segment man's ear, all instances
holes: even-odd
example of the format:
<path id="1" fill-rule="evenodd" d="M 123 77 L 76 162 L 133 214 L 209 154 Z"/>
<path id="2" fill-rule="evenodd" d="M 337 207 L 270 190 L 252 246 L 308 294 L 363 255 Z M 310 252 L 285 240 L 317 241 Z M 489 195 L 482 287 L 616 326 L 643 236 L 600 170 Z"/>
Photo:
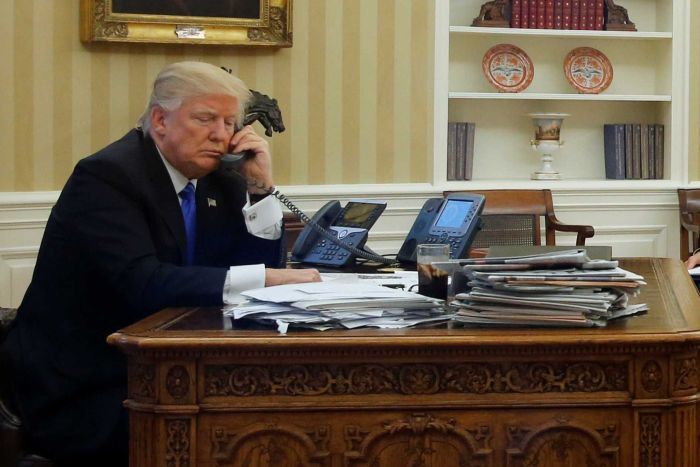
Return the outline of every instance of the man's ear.
<path id="1" fill-rule="evenodd" d="M 166 124 L 165 119 L 168 111 L 157 105 L 152 107 L 150 112 L 151 128 L 153 132 L 160 136 L 164 136 L 166 129 Z"/>

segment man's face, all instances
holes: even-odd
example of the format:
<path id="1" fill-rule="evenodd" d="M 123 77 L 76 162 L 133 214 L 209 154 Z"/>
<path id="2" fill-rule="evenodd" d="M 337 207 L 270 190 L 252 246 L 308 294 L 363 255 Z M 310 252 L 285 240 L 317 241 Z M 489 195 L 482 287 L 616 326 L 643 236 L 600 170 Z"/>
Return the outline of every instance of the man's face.
<path id="1" fill-rule="evenodd" d="M 157 106 L 151 110 L 151 133 L 164 156 L 177 170 L 190 179 L 203 177 L 218 168 L 221 157 L 229 150 L 229 143 L 234 133 L 238 110 L 238 103 L 236 98 L 226 95 L 207 95 L 186 99 L 178 109 L 169 111 Z"/>

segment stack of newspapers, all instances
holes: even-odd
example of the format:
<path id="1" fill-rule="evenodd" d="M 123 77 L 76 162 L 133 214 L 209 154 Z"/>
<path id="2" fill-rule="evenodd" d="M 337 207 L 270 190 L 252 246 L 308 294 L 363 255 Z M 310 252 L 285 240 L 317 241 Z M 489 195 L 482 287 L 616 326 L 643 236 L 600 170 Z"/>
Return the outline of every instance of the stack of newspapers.
<path id="1" fill-rule="evenodd" d="M 631 304 L 630 300 L 645 283 L 643 277 L 619 267 L 617 261 L 590 260 L 582 248 L 534 255 L 461 260 L 463 272 L 467 279 L 467 292 L 457 294 L 450 306 L 455 313 L 454 319 L 459 322 L 480 325 L 522 325 L 579 327 L 604 326 L 610 320 L 639 313 L 647 310 L 647 304 Z"/>
<path id="2" fill-rule="evenodd" d="M 446 314 L 442 301 L 394 288 L 386 287 L 369 282 L 359 281 L 348 283 L 330 281 L 304 284 L 292 284 L 249 290 L 241 293 L 247 300 L 242 303 L 224 308 L 224 315 L 237 320 L 243 319 L 265 325 L 276 325 L 279 332 L 286 333 L 289 328 L 303 328 L 319 330 L 336 329 L 351 329 L 361 327 L 374 327 L 388 329 L 404 328 L 419 324 L 445 322 L 451 318 Z"/>

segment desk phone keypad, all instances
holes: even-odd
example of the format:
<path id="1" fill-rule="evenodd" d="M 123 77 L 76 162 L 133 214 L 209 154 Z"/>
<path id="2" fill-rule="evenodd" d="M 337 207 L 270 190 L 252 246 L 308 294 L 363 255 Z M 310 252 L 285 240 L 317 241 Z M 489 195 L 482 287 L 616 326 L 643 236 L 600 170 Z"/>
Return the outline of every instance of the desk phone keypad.
<path id="1" fill-rule="evenodd" d="M 318 242 L 310 252 L 309 256 L 305 260 L 317 264 L 332 266 L 342 266 L 348 263 L 354 257 L 350 252 L 338 245 L 324 238 L 320 238 Z M 329 232 L 349 246 L 360 248 L 364 245 L 368 233 L 367 229 L 346 227 L 331 226 Z"/>
<path id="2" fill-rule="evenodd" d="M 425 243 L 432 244 L 448 244 L 450 252 L 450 258 L 457 258 L 460 253 L 460 246 L 462 242 L 462 237 L 451 237 L 446 234 L 443 234 L 440 236 L 429 235 L 425 240 Z"/>

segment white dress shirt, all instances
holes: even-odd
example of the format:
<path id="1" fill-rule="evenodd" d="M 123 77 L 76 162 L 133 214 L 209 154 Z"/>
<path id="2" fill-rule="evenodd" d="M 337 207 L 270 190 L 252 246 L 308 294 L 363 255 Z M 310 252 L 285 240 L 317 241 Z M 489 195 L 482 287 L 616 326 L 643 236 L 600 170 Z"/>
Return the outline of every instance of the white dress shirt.
<path id="1" fill-rule="evenodd" d="M 248 232 L 262 239 L 275 240 L 280 238 L 282 231 L 282 212 L 277 199 L 272 196 L 265 197 L 254 205 L 251 205 L 249 194 L 246 192 L 246 203 L 242 210 Z M 264 287 L 265 283 L 265 265 L 261 263 L 252 265 L 234 266 L 229 267 L 223 289 L 223 303 L 239 303 L 242 299 L 239 293 L 245 290 Z M 172 166 L 157 148 L 161 158 L 167 170 L 177 195 L 190 181 L 196 187 L 197 179 L 190 180 Z M 183 202 L 178 195 L 178 199 L 181 204 Z"/>

